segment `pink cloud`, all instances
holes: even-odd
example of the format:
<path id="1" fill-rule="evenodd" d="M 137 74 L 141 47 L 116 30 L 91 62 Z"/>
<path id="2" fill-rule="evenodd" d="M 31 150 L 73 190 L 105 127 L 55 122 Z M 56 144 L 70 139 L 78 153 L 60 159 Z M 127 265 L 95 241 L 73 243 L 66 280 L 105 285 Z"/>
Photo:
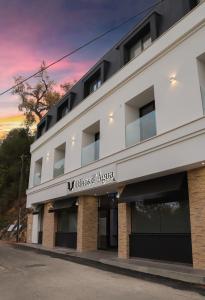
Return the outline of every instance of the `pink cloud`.
<path id="1" fill-rule="evenodd" d="M 0 61 L 2 62 L 0 65 L 0 92 L 5 90 L 14 84 L 14 76 L 20 75 L 27 76 L 37 71 L 42 61 L 42 58 L 38 52 L 31 51 L 30 46 L 24 45 L 26 44 L 15 43 L 9 40 L 10 41 L 4 41 L 0 50 Z M 59 85 L 67 81 L 71 81 L 80 79 L 87 71 L 92 64 L 93 64 L 93 60 L 72 61 L 72 59 L 65 59 L 54 66 L 48 70 L 50 77 L 54 79 L 57 84 L 55 89 L 59 90 Z M 4 116 L 10 114 L 14 114 L 18 113 L 18 104 L 19 102 L 18 98 L 13 96 L 9 92 L 3 96 L 0 97 L 0 116 Z M 53 51 L 54 60 L 64 53 L 60 53 L 60 51 Z M 53 61 L 50 60 L 46 62 L 48 64 Z"/>

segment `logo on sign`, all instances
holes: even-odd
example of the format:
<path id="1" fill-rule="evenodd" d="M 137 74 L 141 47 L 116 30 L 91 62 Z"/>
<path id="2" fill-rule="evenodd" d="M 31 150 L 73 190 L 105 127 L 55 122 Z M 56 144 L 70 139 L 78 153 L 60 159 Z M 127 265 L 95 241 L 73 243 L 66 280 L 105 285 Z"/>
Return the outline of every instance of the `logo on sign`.
<path id="1" fill-rule="evenodd" d="M 112 172 L 103 173 L 99 172 L 86 179 L 82 178 L 77 180 L 73 180 L 68 182 L 68 189 L 69 191 L 73 191 L 75 189 L 80 189 L 85 187 L 89 187 L 96 184 L 104 184 L 115 181 L 115 179 L 114 172 L 110 171 Z"/>

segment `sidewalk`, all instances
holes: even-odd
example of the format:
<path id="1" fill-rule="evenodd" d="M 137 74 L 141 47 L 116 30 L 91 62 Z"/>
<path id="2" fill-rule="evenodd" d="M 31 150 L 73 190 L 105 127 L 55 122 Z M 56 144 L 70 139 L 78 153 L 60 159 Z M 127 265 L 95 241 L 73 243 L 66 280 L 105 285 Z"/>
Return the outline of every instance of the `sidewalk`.
<path id="1" fill-rule="evenodd" d="M 50 249 L 43 247 L 42 245 L 32 244 L 18 243 L 20 244 L 13 244 L 15 247 L 26 250 L 30 250 L 38 252 L 52 256 L 68 260 L 74 262 L 91 266 L 110 271 L 127 275 L 135 276 L 146 275 L 150 277 L 158 277 L 182 282 L 192 284 L 199 285 L 205 289 L 205 271 L 193 269 L 191 265 L 189 265 L 178 263 L 174 263 L 162 262 L 151 260 L 137 258 L 123 259 L 119 259 L 117 256 L 117 252 L 105 251 L 102 250 L 87 252 L 80 253 L 73 249 L 62 248 L 58 248 Z"/>

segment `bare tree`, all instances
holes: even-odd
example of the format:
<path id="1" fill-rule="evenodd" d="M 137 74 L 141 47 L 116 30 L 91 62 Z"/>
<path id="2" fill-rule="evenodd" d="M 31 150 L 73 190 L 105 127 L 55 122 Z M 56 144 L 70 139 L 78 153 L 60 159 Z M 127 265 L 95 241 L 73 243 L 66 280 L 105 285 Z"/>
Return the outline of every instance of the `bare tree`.
<path id="1" fill-rule="evenodd" d="M 26 119 L 26 126 L 30 126 L 36 121 L 36 117 L 40 121 L 45 113 L 59 100 L 60 94 L 53 89 L 55 84 L 53 80 L 51 80 L 47 73 L 45 69 L 46 65 L 44 61 L 43 61 L 40 67 L 40 72 L 34 78 L 38 81 L 33 86 L 27 82 L 22 82 L 23 78 L 22 76 L 18 76 L 14 78 L 16 86 L 12 91 L 12 95 L 18 95 L 20 99 L 20 103 L 18 107 L 20 111 L 24 112 Z"/>

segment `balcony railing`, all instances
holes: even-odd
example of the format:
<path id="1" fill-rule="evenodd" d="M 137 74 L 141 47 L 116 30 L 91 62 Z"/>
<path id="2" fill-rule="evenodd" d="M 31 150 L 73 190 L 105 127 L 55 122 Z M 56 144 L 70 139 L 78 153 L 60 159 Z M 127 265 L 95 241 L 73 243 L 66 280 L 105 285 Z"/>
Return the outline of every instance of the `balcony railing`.
<path id="1" fill-rule="evenodd" d="M 202 98 L 203 112 L 205 116 L 205 87 L 204 86 L 202 87 L 201 85 L 201 96 Z"/>
<path id="2" fill-rule="evenodd" d="M 36 186 L 40 184 L 41 184 L 41 173 L 35 173 L 34 176 L 33 185 Z"/>
<path id="3" fill-rule="evenodd" d="M 152 137 L 156 135 L 156 122 L 155 111 L 153 111 L 127 125 L 126 128 L 126 146 L 129 147 L 135 144 Z"/>
<path id="4" fill-rule="evenodd" d="M 55 162 L 54 167 L 53 173 L 54 177 L 56 177 L 64 174 L 64 168 L 65 160 L 64 158 Z"/>
<path id="5" fill-rule="evenodd" d="M 98 140 L 82 148 L 81 159 L 81 165 L 84 166 L 90 163 L 99 159 L 99 145 L 100 141 Z"/>

